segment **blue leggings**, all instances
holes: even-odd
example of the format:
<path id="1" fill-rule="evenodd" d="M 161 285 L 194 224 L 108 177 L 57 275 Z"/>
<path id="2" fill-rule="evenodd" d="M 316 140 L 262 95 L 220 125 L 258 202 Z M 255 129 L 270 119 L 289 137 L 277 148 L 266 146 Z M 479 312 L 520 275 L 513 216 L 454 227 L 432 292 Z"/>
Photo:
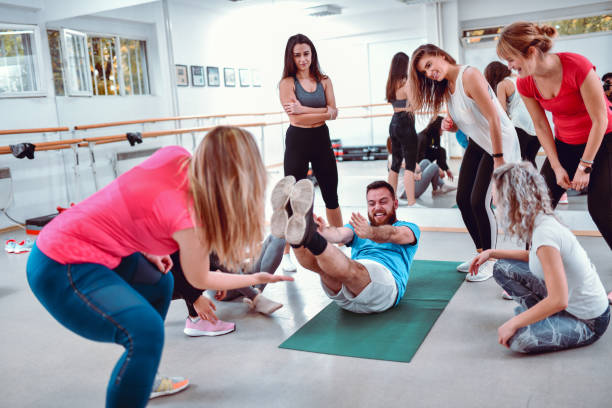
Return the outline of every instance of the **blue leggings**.
<path id="1" fill-rule="evenodd" d="M 57 321 L 72 331 L 90 340 L 120 344 L 126 349 L 112 372 L 108 385 L 106 407 L 143 407 L 147 404 L 161 357 L 164 339 L 164 320 L 170 303 L 173 287 L 172 273 L 162 274 L 154 269 L 142 265 L 148 262 L 139 252 L 124 258 L 118 267 L 112 270 L 100 264 L 88 263 L 63 265 L 51 259 L 34 245 L 27 264 L 27 276 L 30 287 L 38 299 Z"/>

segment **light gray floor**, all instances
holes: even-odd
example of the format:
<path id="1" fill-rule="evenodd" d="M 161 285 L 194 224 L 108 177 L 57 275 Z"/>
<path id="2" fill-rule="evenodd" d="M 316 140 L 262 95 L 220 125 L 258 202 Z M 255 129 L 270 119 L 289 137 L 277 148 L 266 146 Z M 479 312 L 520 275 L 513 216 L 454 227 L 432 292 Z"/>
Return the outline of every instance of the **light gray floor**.
<path id="1" fill-rule="evenodd" d="M 404 407 L 608 407 L 612 398 L 610 375 L 612 371 L 612 333 L 607 333 L 596 343 L 585 348 L 529 357 L 514 354 L 497 344 L 497 328 L 512 315 L 513 302 L 501 300 L 500 290 L 492 279 L 481 283 L 463 283 L 410 363 L 399 363 L 343 357 L 280 349 L 279 345 L 327 304 L 315 274 L 300 268 L 294 282 L 269 285 L 265 295 L 286 305 L 270 318 L 249 312 L 245 303 L 235 302 L 218 304 L 218 317 L 237 323 L 237 332 L 216 338 L 189 338 L 182 333 L 186 311 L 183 301 L 173 301 L 166 322 L 166 341 L 160 371 L 165 374 L 187 376 L 193 384 L 184 393 L 151 401 L 151 406 L 168 407 Z M 0 320 L 3 324 L 0 352 L 2 393 L 0 407 L 103 407 L 107 378 L 123 349 L 116 345 L 95 343 L 78 337 L 58 324 L 36 300 L 28 288 L 25 276 L 26 255 L 10 255 L 1 251 L 0 257 Z M 469 236 L 464 233 L 423 232 L 416 259 L 464 260 L 474 249 Z M 364 186 L 376 177 L 371 168 L 349 167 L 344 163 L 341 168 L 340 205 L 359 206 L 365 214 Z M 580 241 L 597 267 L 605 287 L 612 290 L 612 267 L 610 251 L 602 238 L 580 237 Z M 317 211 L 322 212 L 322 201 L 317 197 Z M 269 179 L 276 180 L 281 175 L 274 171 Z M 22 234 L 4 234 L 3 240 Z M 502 247 L 514 247 L 505 241 Z"/>

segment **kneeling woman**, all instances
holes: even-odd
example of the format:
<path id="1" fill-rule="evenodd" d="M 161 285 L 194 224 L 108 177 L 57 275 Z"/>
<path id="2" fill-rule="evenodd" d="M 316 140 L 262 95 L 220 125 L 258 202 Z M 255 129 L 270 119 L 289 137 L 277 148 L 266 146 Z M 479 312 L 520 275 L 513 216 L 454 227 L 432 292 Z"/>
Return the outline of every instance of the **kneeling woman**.
<path id="1" fill-rule="evenodd" d="M 520 305 L 515 309 L 516 315 L 498 329 L 499 343 L 517 352 L 528 353 L 548 352 L 588 345 L 600 338 L 607 328 L 610 317 L 610 310 L 605 291 L 594 266 L 572 232 L 555 218 L 545 180 L 530 163 L 524 162 L 520 164 L 509 164 L 499 167 L 493 174 L 496 191 L 496 203 L 504 230 L 521 241 L 531 242 L 531 250 L 487 250 L 475 258 L 470 267 L 470 272 L 477 272 L 477 267 L 491 257 L 500 259 L 494 265 L 494 279 Z"/>
<path id="2" fill-rule="evenodd" d="M 173 393 L 185 387 L 188 382 L 156 377 L 164 340 L 164 321 L 172 295 L 173 275 L 167 273 L 172 263 L 168 254 L 180 250 L 180 262 L 188 281 L 195 287 L 223 290 L 290 279 L 265 273 L 237 275 L 209 271 L 209 252 L 213 250 L 226 265 L 236 266 L 250 254 L 257 253 L 264 227 L 264 199 L 266 173 L 255 142 L 248 132 L 232 127 L 219 127 L 212 130 L 199 145 L 193 156 L 180 146 L 163 147 L 147 160 L 125 173 L 101 190 L 58 216 L 43 229 L 28 260 L 27 277 L 32 291 L 54 318 L 73 332 L 94 341 L 118 343 L 125 348 L 111 375 L 107 390 L 106 407 L 144 407 L 150 397 Z M 146 266 L 152 261 L 161 271 Z"/>

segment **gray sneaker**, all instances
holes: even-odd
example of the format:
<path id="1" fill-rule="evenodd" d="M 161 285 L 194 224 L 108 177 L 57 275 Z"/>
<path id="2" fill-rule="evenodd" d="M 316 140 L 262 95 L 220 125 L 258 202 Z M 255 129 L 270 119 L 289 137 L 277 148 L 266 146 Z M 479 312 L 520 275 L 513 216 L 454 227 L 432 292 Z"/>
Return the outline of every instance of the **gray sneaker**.
<path id="1" fill-rule="evenodd" d="M 285 234 L 289 217 L 293 214 L 290 205 L 290 196 L 296 182 L 295 177 L 291 176 L 286 176 L 277 183 L 273 189 L 271 195 L 271 200 L 273 211 L 271 219 L 271 234 L 278 238 L 285 238 Z"/>
<path id="2" fill-rule="evenodd" d="M 288 243 L 295 245 L 303 245 L 308 242 L 316 230 L 317 226 L 313 219 L 314 185 L 309 179 L 302 179 L 294 185 L 290 195 L 290 205 L 293 213 L 288 220 L 285 233 L 285 237 Z"/>

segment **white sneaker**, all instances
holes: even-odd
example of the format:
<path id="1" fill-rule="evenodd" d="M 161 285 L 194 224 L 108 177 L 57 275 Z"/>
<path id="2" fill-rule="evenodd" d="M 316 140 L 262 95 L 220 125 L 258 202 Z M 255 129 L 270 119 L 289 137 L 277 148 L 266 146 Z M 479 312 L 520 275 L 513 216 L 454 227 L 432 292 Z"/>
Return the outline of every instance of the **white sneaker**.
<path id="1" fill-rule="evenodd" d="M 437 189 L 432 191 L 432 196 L 441 195 L 445 194 L 449 192 L 457 190 L 457 187 L 453 186 L 449 184 L 444 184 L 440 186 Z"/>
<path id="2" fill-rule="evenodd" d="M 493 276 L 493 267 L 496 261 L 489 259 L 478 268 L 478 272 L 474 275 L 468 274 L 466 277 L 466 281 L 471 282 L 479 282 L 487 280 Z"/>
<path id="3" fill-rule="evenodd" d="M 469 272 L 469 268 L 473 259 L 478 255 L 474 255 L 466 261 L 457 266 L 457 271 L 463 273 L 467 273 Z"/>
<path id="4" fill-rule="evenodd" d="M 417 203 L 416 201 L 413 205 L 406 205 L 407 208 L 426 208 L 426 207 L 422 205 Z"/>
<path id="5" fill-rule="evenodd" d="M 283 271 L 288 272 L 296 272 L 297 270 L 296 266 L 295 265 L 292 261 L 289 253 L 283 255 L 281 263 L 281 267 Z"/>

